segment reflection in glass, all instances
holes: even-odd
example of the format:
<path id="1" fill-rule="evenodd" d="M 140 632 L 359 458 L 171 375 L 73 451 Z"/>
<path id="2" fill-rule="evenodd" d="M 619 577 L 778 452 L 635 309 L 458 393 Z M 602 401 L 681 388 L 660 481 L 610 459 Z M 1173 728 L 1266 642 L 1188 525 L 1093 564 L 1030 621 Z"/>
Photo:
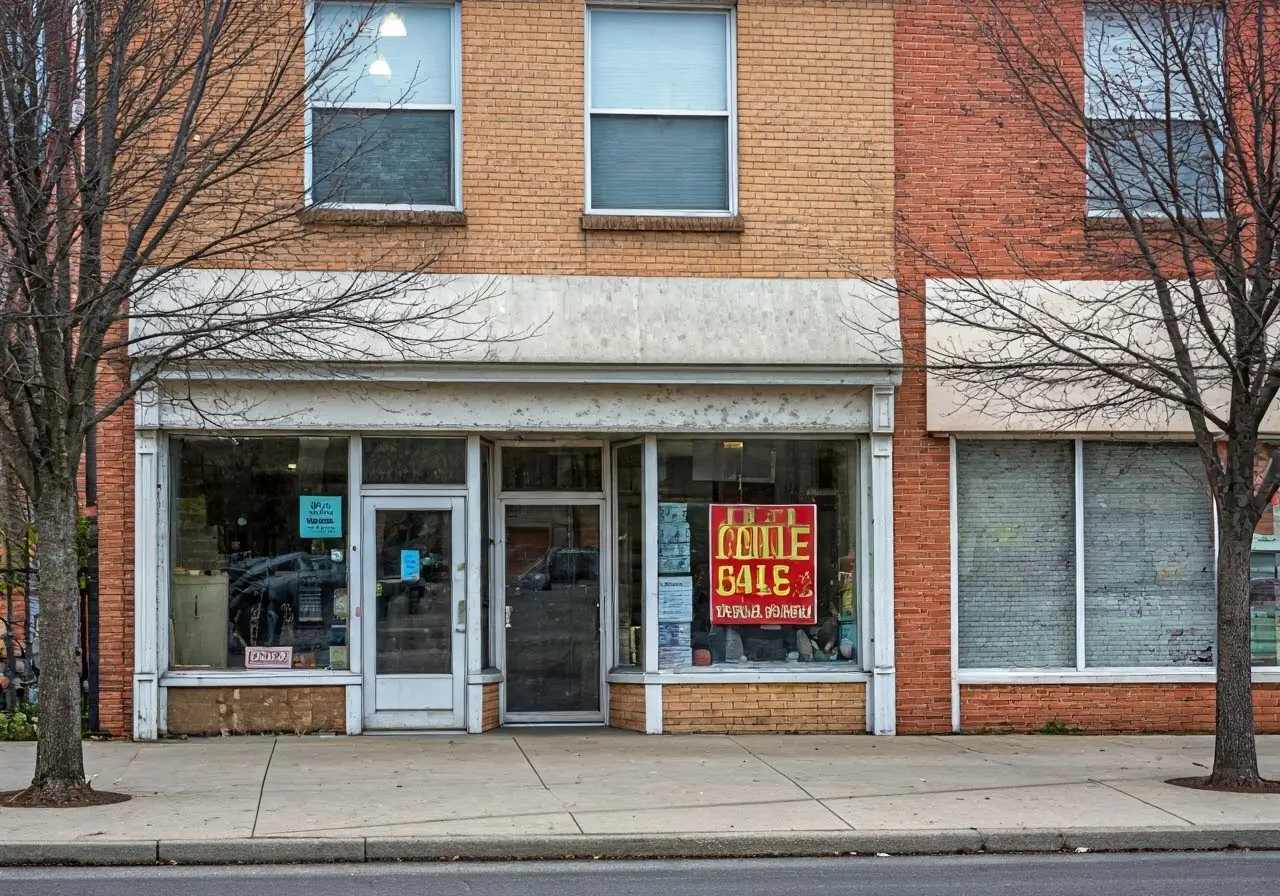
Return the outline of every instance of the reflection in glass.
<path id="1" fill-rule="evenodd" d="M 225 438 L 185 437 L 172 439 L 175 491 L 170 608 L 170 668 L 243 668 L 246 647 L 290 647 L 294 668 L 349 668 L 347 631 L 349 611 L 346 564 L 347 446 L 346 438 L 307 437 Z M 312 500 L 318 502 L 322 513 L 303 512 Z"/>
<path id="2" fill-rule="evenodd" d="M 596 712 L 600 710 L 599 652 L 600 550 L 600 508 L 589 505 L 507 505 L 506 510 L 506 650 L 507 660 L 506 709 L 512 713 Z"/>
<path id="3" fill-rule="evenodd" d="M 658 441 L 659 595 L 672 586 L 692 595 L 692 607 L 679 600 L 666 609 L 659 598 L 659 668 L 682 668 L 702 659 L 714 666 L 731 668 L 744 663 L 858 663 L 858 588 L 854 565 L 856 443 L 842 441 L 701 439 Z M 715 626 L 710 623 L 711 558 L 708 509 L 713 504 L 816 504 L 817 626 L 757 625 Z"/>
<path id="4" fill-rule="evenodd" d="M 602 450 L 598 447 L 522 447 L 502 448 L 502 489 L 507 490 L 547 490 L 602 491 Z"/>
<path id="5" fill-rule="evenodd" d="M 376 512 L 375 527 L 376 674 L 447 674 L 451 672 L 452 625 L 451 515 L 449 511 L 385 510 Z"/>
<path id="6" fill-rule="evenodd" d="M 394 484 L 460 485 L 465 483 L 466 463 L 466 444 L 463 438 L 382 438 L 364 437 L 361 441 L 363 483 L 371 485 Z"/>
<path id="7" fill-rule="evenodd" d="M 616 452 L 617 510 L 618 636 L 617 664 L 621 666 L 643 666 L 643 617 L 642 602 L 644 586 L 643 574 L 644 546 L 643 507 L 643 445 L 636 444 L 620 448 Z"/>

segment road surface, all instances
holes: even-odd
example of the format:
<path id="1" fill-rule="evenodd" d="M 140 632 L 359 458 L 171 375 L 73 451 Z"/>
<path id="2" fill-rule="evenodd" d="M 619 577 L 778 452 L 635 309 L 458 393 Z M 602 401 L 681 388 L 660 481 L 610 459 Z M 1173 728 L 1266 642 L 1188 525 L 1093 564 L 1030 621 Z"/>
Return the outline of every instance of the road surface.
<path id="1" fill-rule="evenodd" d="M 611 862 L 553 862 L 200 867 L 158 867 L 107 869 L 44 868 L 0 869 L 3 892 L 28 896 L 221 896 L 242 893 L 283 896 L 612 896 L 836 896 L 843 893 L 876 896 L 1013 896 L 1275 896 L 1280 880 L 1280 853 L 1218 853 L 932 857 L 857 857 L 814 859 Z"/>

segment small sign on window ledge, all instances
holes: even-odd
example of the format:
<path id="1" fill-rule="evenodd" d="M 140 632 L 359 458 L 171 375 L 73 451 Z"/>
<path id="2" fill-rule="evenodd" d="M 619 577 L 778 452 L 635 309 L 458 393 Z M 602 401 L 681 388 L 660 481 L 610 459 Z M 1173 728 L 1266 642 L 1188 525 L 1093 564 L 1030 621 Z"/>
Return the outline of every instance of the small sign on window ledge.
<path id="1" fill-rule="evenodd" d="M 278 647 L 256 647 L 246 646 L 244 661 L 245 669 L 291 669 L 293 664 L 293 650 L 292 646 Z"/>

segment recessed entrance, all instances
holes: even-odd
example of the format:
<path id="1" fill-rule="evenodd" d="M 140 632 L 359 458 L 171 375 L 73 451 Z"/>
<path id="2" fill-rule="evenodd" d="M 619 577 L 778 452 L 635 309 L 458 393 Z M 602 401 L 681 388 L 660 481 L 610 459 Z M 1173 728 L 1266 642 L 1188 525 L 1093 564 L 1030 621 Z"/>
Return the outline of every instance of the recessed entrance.
<path id="1" fill-rule="evenodd" d="M 605 547 L 604 446 L 502 446 L 499 503 L 501 580 L 504 604 L 502 626 L 505 666 L 505 722 L 598 722 L 604 719 L 601 635 L 607 603 L 602 589 L 610 559 Z"/>
<path id="2" fill-rule="evenodd" d="M 595 719 L 601 716 L 600 656 L 601 577 L 600 572 L 600 506 L 596 504 L 509 504 L 505 505 L 506 615 L 506 717 L 513 721 L 570 714 Z"/>

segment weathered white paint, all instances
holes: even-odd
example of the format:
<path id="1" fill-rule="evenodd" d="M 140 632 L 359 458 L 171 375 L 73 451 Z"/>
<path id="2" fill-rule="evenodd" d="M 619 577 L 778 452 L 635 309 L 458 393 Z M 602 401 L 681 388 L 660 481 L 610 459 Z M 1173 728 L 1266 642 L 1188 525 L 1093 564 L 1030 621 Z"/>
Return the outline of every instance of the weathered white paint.
<path id="1" fill-rule="evenodd" d="M 139 430 L 135 437 L 135 538 L 134 627 L 135 635 L 133 697 L 133 739 L 138 740 L 156 740 L 159 728 L 159 663 L 160 659 L 159 528 L 160 483 L 158 449 L 159 438 L 154 430 Z"/>
<path id="2" fill-rule="evenodd" d="M 662 688 L 660 684 L 644 684 L 645 704 L 645 734 L 661 734 L 663 730 L 662 709 Z"/>
<path id="3" fill-rule="evenodd" d="M 977 313 L 985 295 L 1044 309 L 1066 321 L 1080 321 L 1081 336 L 1060 328 L 1063 341 L 1077 346 L 1095 358 L 1110 350 L 1104 340 L 1114 337 L 1122 344 L 1170 367 L 1176 366 L 1167 333 L 1153 314 L 1148 282 L 1111 280 L 1075 281 L 989 278 L 985 280 L 931 279 L 926 282 L 927 317 L 926 348 L 935 362 L 997 346 L 1005 359 L 1016 359 L 1024 352 L 1042 347 L 1039 341 L 1010 339 L 1006 334 L 993 334 L 972 323 L 980 315 L 967 313 L 965 321 L 949 318 L 942 308 L 953 306 Z M 1134 438 L 1191 437 L 1190 419 L 1177 407 L 1152 401 L 1116 412 L 1081 416 L 1016 408 L 987 390 L 959 386 L 941 371 L 931 369 L 926 378 L 926 426 L 931 433 L 966 435 L 1091 435 Z M 1055 407 L 1095 401 L 1097 397 L 1077 387 L 1053 403 Z M 1222 366 L 1207 343 L 1191 347 L 1209 371 Z M 1229 398 L 1222 389 L 1201 385 L 1207 402 L 1225 410 Z M 1273 408 L 1264 421 L 1264 434 L 1280 436 L 1280 408 Z M 1222 308 L 1213 307 L 1213 316 L 1223 320 Z M 1038 309 L 1032 319 L 1048 320 Z"/>
<path id="4" fill-rule="evenodd" d="M 894 576 L 892 467 L 893 389 L 885 387 L 876 387 L 873 399 L 873 428 L 871 439 L 870 477 L 872 622 L 874 634 L 872 649 L 872 684 L 868 698 L 872 705 L 873 734 L 890 735 L 896 733 L 896 683 L 894 605 Z"/>
<path id="5" fill-rule="evenodd" d="M 566 432 L 731 433 L 846 434 L 870 429 L 870 389 L 862 386 L 758 386 L 579 384 L 527 384 L 520 387 L 502 383 L 266 382 L 249 384 L 197 381 L 168 389 L 158 408 L 162 427 L 169 430 L 221 428 L 280 428 L 292 430 L 435 430 L 481 432 L 560 433 Z"/>
<path id="6" fill-rule="evenodd" d="M 135 352 L 145 354 L 149 337 L 163 342 L 164 333 L 183 326 L 184 310 L 206 312 L 215 306 L 233 316 L 237 307 L 219 307 L 230 296 L 246 315 L 350 293 L 353 283 L 393 282 L 396 289 L 390 305 L 467 306 L 460 319 L 375 336 L 335 324 L 327 327 L 317 322 L 313 345 L 291 345 L 290 354 L 330 359 L 336 345 L 347 360 L 392 361 L 418 360 L 495 361 L 565 364 L 830 364 L 845 367 L 898 365 L 901 361 L 896 299 L 891 284 L 854 279 L 606 277 L 535 275 L 464 275 L 422 278 L 401 284 L 391 274 L 340 272 L 215 270 L 187 269 L 162 278 L 134 303 L 147 317 L 133 321 Z M 270 332 L 227 353 L 228 357 L 272 358 Z"/>
<path id="7" fill-rule="evenodd" d="M 481 541 L 481 516 L 485 511 L 481 497 L 481 446 L 479 436 L 470 436 L 467 440 L 466 472 L 467 494 L 465 508 L 466 518 L 466 587 L 465 628 L 467 683 L 465 689 L 466 708 L 465 713 L 467 732 L 480 734 L 483 729 L 483 685 L 478 679 L 482 671 L 482 639 L 488 638 L 487 623 L 481 613 L 482 576 L 482 554 L 485 548 Z"/>

